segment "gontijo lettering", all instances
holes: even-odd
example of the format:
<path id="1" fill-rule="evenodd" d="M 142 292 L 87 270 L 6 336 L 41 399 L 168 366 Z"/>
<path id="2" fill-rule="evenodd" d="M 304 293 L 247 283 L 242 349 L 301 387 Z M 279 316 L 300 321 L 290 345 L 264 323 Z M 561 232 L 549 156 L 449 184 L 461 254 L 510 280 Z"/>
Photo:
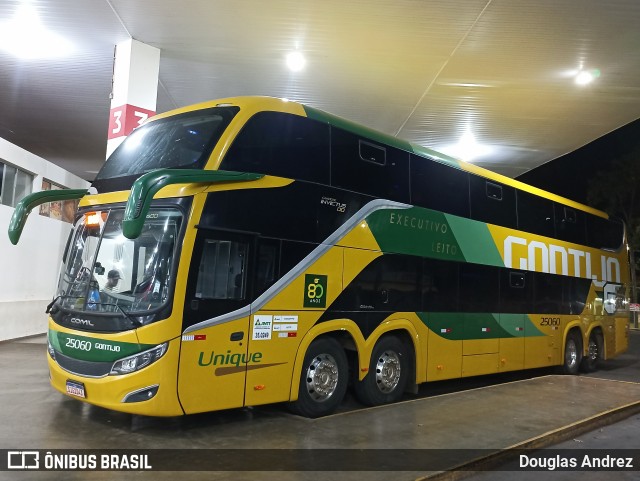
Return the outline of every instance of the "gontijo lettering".
<path id="1" fill-rule="evenodd" d="M 599 264 L 595 262 L 595 267 L 599 269 L 599 273 L 594 267 L 594 260 L 590 252 L 572 248 L 566 248 L 560 245 L 548 244 L 538 241 L 528 241 L 521 237 L 509 236 L 504 239 L 504 263 L 507 268 L 518 268 L 523 270 L 540 271 L 546 273 L 568 275 L 587 278 L 597 281 L 607 281 L 619 283 L 621 278 L 620 264 L 617 258 L 600 255 Z"/>

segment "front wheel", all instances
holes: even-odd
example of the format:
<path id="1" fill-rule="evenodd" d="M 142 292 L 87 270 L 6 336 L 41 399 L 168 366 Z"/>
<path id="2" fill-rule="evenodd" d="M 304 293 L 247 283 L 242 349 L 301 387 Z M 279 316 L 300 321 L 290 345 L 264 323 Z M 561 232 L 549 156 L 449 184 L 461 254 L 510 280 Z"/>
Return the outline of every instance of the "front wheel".
<path id="1" fill-rule="evenodd" d="M 567 336 L 565 346 L 564 354 L 563 373 L 573 375 L 578 374 L 578 373 L 582 359 L 582 341 L 580 335 L 575 331 L 570 331 Z"/>
<path id="2" fill-rule="evenodd" d="M 398 337 L 392 336 L 380 338 L 373 350 L 368 373 L 362 381 L 356 382 L 355 387 L 355 393 L 360 402 L 366 405 L 371 406 L 395 402 L 401 398 L 407 384 L 409 373 L 408 351 L 405 345 Z"/>
<path id="3" fill-rule="evenodd" d="M 290 405 L 292 412 L 307 417 L 314 418 L 330 414 L 340 405 L 346 393 L 348 381 L 348 362 L 344 349 L 334 338 L 325 337 L 317 339 L 311 343 L 305 356 L 301 374 L 298 399 Z"/>

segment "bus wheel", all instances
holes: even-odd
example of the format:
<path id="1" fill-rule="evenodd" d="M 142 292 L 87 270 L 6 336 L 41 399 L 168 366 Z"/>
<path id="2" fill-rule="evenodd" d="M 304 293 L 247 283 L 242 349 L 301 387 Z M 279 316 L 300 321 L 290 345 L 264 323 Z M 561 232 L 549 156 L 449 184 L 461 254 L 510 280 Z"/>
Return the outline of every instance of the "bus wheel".
<path id="1" fill-rule="evenodd" d="M 298 400 L 290 404 L 292 412 L 307 417 L 314 418 L 330 414 L 340 405 L 346 393 L 348 381 L 348 363 L 346 354 L 343 348 L 335 339 L 328 337 L 322 337 L 312 342 L 308 349 L 304 359 L 299 388 Z"/>
<path id="2" fill-rule="evenodd" d="M 410 369 L 409 368 L 407 348 L 403 342 L 396 336 L 387 336 L 380 339 L 373 349 L 368 373 L 362 381 L 356 382 L 355 387 L 355 393 L 360 402 L 366 405 L 371 406 L 395 402 L 401 398 L 407 383 Z"/>
<path id="3" fill-rule="evenodd" d="M 598 332 L 593 332 L 590 336 L 588 344 L 588 355 L 582 358 L 581 369 L 585 372 L 592 372 L 596 370 L 600 362 L 603 358 L 603 348 L 604 344 L 602 335 Z"/>
<path id="4" fill-rule="evenodd" d="M 574 375 L 578 373 L 582 359 L 582 340 L 575 330 L 569 332 L 566 339 L 564 357 L 563 372 L 566 374 Z"/>

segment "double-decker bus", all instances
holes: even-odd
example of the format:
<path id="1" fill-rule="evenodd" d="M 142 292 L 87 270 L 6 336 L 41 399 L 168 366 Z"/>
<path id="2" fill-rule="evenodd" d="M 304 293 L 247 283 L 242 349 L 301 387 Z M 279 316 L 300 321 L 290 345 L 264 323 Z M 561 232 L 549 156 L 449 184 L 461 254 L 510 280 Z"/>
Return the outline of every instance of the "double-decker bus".
<path id="1" fill-rule="evenodd" d="M 207 102 L 158 115 L 133 132 L 108 159 L 88 191 L 67 190 L 31 194 L 17 208 L 8 233 L 16 244 L 30 208 L 54 198 L 80 198 L 76 220 L 63 256 L 57 292 L 48 309 L 48 362 L 52 386 L 62 393 L 105 408 L 144 415 L 170 416 L 287 401 L 302 416 L 317 417 L 333 412 L 350 386 L 364 405 L 390 403 L 425 382 L 556 365 L 569 374 L 593 370 L 599 362 L 625 351 L 628 344 L 629 257 L 623 224 L 594 209 L 301 104 L 278 99 L 249 97 Z"/>

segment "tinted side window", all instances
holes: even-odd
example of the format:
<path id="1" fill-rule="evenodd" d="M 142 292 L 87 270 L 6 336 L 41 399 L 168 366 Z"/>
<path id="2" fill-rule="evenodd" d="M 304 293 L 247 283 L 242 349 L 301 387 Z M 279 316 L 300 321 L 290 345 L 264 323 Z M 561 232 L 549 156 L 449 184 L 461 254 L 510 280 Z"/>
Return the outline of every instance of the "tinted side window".
<path id="1" fill-rule="evenodd" d="M 532 278 L 532 273 L 525 271 L 515 271 L 508 269 L 502 269 L 500 275 L 500 312 L 507 313 L 532 313 L 532 295 L 533 291 Z"/>
<path id="2" fill-rule="evenodd" d="M 553 202 L 547 199 L 522 191 L 517 191 L 518 229 L 524 231 L 533 233 L 549 237 L 554 237 L 555 235 Z"/>
<path id="3" fill-rule="evenodd" d="M 473 175 L 470 178 L 470 196 L 471 218 L 480 221 L 507 227 L 516 227 L 516 212 L 515 189 L 509 186 L 504 185 Z"/>
<path id="4" fill-rule="evenodd" d="M 554 208 L 556 231 L 556 237 L 565 241 L 580 244 L 586 244 L 586 238 L 585 213 L 569 207 L 555 203 Z"/>
<path id="5" fill-rule="evenodd" d="M 620 222 L 609 220 L 594 215 L 586 214 L 587 232 L 587 241 L 588 245 L 597 248 L 602 248 L 614 250 L 618 249 L 622 243 L 623 237 L 623 224 Z"/>
<path id="6" fill-rule="evenodd" d="M 326 184 L 329 184 L 329 126 L 311 119 L 278 112 L 259 112 L 249 120 L 238 135 L 222 163 L 219 169 L 235 171 L 260 173 Z"/>
<path id="7" fill-rule="evenodd" d="M 416 155 L 411 155 L 411 202 L 416 205 L 464 217 L 469 217 L 469 175 L 465 172 Z"/>
<path id="8" fill-rule="evenodd" d="M 195 295 L 197 299 L 244 299 L 246 295 L 247 275 L 247 259 L 248 245 L 245 243 L 222 240 L 206 239 L 204 243 L 198 271 Z"/>
<path id="9" fill-rule="evenodd" d="M 460 280 L 459 311 L 464 312 L 498 312 L 499 308 L 499 270 L 497 267 L 474 264 L 462 264 L 460 267 Z"/>
<path id="10" fill-rule="evenodd" d="M 280 241 L 272 239 L 267 239 L 261 238 L 258 243 L 257 250 L 254 287 L 254 298 L 258 297 L 267 289 L 273 285 L 278 278 L 279 268 Z"/>
<path id="11" fill-rule="evenodd" d="M 281 244 L 280 261 L 280 275 L 283 276 L 293 268 L 313 250 L 316 246 L 315 244 L 283 240 Z"/>
<path id="12" fill-rule="evenodd" d="M 458 280 L 459 274 L 457 262 L 448 262 L 425 258 L 423 261 L 423 270 L 421 286 L 422 292 L 422 310 L 430 312 L 453 312 L 457 311 L 458 299 Z"/>
<path id="13" fill-rule="evenodd" d="M 382 198 L 404 202 L 409 202 L 409 153 L 395 148 L 379 144 L 371 140 L 362 138 L 344 130 L 331 127 L 331 184 L 334 186 Z"/>
<path id="14" fill-rule="evenodd" d="M 420 263 L 418 259 L 409 256 L 385 254 L 372 262 L 353 280 L 341 295 L 334 305 L 335 310 L 369 310 L 393 312 L 398 311 L 420 311 L 419 291 L 420 273 Z"/>
<path id="15" fill-rule="evenodd" d="M 584 310 L 591 285 L 591 280 L 582 278 L 568 277 L 564 277 L 563 280 L 564 285 L 563 298 L 563 314 L 581 314 Z"/>
<path id="16" fill-rule="evenodd" d="M 198 229 L 193 252 L 193 260 L 190 266 L 186 289 L 183 316 L 183 328 L 241 308 L 251 301 L 252 286 L 254 277 L 250 260 L 252 255 L 253 237 L 210 229 Z"/>
<path id="17" fill-rule="evenodd" d="M 534 279 L 534 294 L 535 298 L 534 307 L 534 312 L 542 314 L 559 314 L 564 313 L 563 300 L 563 296 L 564 284 L 563 279 L 569 280 L 570 278 L 562 276 L 535 272 L 537 273 L 533 273 Z"/>

